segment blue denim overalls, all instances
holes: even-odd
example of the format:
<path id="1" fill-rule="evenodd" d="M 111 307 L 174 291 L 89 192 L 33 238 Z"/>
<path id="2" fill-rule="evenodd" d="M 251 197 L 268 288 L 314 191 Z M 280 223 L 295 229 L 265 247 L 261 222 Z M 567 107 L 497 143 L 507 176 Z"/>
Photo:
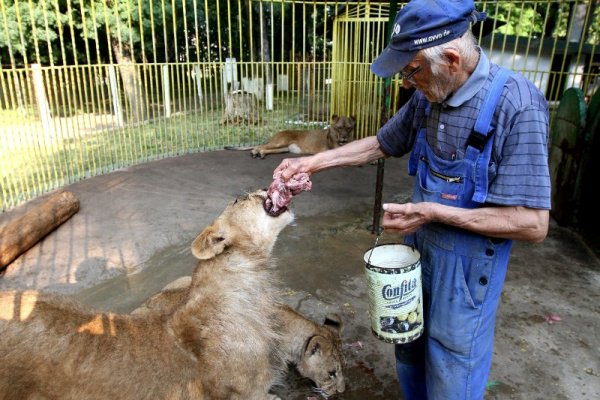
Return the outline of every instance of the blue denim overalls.
<path id="1" fill-rule="evenodd" d="M 431 223 L 405 238 L 406 243 L 413 245 L 420 251 L 422 268 L 425 327 L 425 334 L 415 342 L 404 345 L 396 345 L 396 368 L 405 400 L 423 399 L 436 400 L 483 400 L 492 355 L 496 312 L 504 280 L 512 241 L 508 240 L 494 239 L 438 223 Z M 437 156 L 426 141 L 426 127 L 419 130 L 409 161 L 409 174 L 416 175 L 413 202 L 435 202 L 455 207 L 468 208 L 481 207 L 486 199 L 488 187 L 488 165 L 490 161 L 493 140 L 487 136 L 492 134 L 491 120 L 509 71 L 501 68 L 492 83 L 472 133 L 463 159 L 450 161 Z"/>

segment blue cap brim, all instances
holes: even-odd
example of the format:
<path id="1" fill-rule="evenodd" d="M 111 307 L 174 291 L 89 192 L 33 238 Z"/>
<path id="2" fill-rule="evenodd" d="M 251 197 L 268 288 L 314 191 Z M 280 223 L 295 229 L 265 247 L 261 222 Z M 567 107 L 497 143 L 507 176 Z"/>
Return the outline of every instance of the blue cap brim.
<path id="1" fill-rule="evenodd" d="M 406 66 L 416 55 L 418 51 L 410 52 L 401 52 L 388 47 L 387 46 L 373 63 L 372 63 L 370 68 L 373 73 L 382 78 L 389 78 L 396 74 L 406 67 Z"/>

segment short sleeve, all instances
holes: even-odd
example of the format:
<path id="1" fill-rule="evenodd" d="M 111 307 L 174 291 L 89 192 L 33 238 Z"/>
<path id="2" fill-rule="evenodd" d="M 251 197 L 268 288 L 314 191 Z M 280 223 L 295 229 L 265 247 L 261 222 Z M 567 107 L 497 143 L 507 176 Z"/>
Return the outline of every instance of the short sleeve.
<path id="1" fill-rule="evenodd" d="M 548 140 L 549 118 L 547 108 L 544 108 L 545 100 L 542 104 L 533 104 L 527 105 L 515 112 L 505 115 L 506 122 L 502 134 L 497 137 L 503 143 L 499 146 L 500 152 L 497 157 L 496 175 L 489 188 L 487 202 L 497 204 L 505 205 L 524 206 L 534 208 L 551 209 L 551 183 L 549 175 L 548 158 Z"/>
<path id="2" fill-rule="evenodd" d="M 416 90 L 407 103 L 397 111 L 391 119 L 378 131 L 377 136 L 380 146 L 383 152 L 390 156 L 396 157 L 400 157 L 408 153 L 412 149 L 416 135 L 416 133 L 425 114 L 426 98 Z"/>

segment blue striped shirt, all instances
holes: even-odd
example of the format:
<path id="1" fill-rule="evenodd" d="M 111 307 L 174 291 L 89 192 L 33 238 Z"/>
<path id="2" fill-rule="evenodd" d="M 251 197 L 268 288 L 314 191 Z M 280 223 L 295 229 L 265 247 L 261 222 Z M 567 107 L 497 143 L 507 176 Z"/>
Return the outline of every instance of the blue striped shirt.
<path id="1" fill-rule="evenodd" d="M 512 72 L 505 86 L 492 120 L 493 134 L 493 148 L 489 170 L 489 188 L 486 202 L 491 204 L 546 209 L 551 209 L 551 188 L 548 163 L 548 138 L 549 118 L 547 101 L 539 89 L 522 75 Z M 445 159 L 463 159 L 467 140 L 471 133 L 490 85 L 499 68 L 496 64 L 491 63 L 482 50 L 480 60 L 475 70 L 456 93 L 443 103 L 431 103 L 429 116 L 424 120 L 428 103 L 423 94 L 417 90 L 408 102 L 378 131 L 377 136 L 381 149 L 390 156 L 399 157 L 409 152 L 413 146 L 418 129 L 425 123 L 427 128 L 427 141 L 437 155 Z"/>

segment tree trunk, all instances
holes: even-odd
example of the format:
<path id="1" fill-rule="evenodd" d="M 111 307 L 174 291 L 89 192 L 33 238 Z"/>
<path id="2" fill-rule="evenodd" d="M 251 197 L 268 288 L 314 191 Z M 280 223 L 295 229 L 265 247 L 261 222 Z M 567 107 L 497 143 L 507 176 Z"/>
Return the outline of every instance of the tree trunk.
<path id="1" fill-rule="evenodd" d="M 559 3 L 552 3 L 545 6 L 548 7 L 547 13 L 549 14 L 544 27 L 543 37 L 552 37 L 554 33 L 556 27 L 559 11 Z"/>
<path id="2" fill-rule="evenodd" d="M 113 40 L 113 50 L 122 80 L 124 90 L 128 100 L 131 114 L 131 120 L 134 122 L 140 122 L 146 120 L 146 97 L 140 74 L 135 65 L 135 61 L 128 46 L 116 40 Z"/>
<path id="3" fill-rule="evenodd" d="M 270 62 L 271 62 L 270 45 L 268 31 L 269 33 L 269 27 L 268 18 L 264 9 L 264 5 L 262 2 L 259 4 L 260 10 L 260 16 L 262 23 L 261 36 L 262 58 L 261 62 L 265 63 L 265 78 L 266 84 L 271 84 L 273 80 L 272 77 L 272 72 Z"/>
<path id="4" fill-rule="evenodd" d="M 266 84 L 264 88 L 265 92 L 265 106 L 267 110 L 273 110 L 273 74 L 271 64 L 270 44 L 268 32 L 270 27 L 268 15 L 265 11 L 264 5 L 261 1 L 260 6 L 261 11 L 260 16 L 262 22 L 261 37 L 262 57 L 262 61 L 264 64 L 264 71 Z"/>
<path id="5" fill-rule="evenodd" d="M 60 192 L 50 196 L 37 199 L 19 208 L 2 215 L 0 222 L 0 271 L 32 247 L 39 241 L 79 211 L 79 201 L 71 192 Z"/>

